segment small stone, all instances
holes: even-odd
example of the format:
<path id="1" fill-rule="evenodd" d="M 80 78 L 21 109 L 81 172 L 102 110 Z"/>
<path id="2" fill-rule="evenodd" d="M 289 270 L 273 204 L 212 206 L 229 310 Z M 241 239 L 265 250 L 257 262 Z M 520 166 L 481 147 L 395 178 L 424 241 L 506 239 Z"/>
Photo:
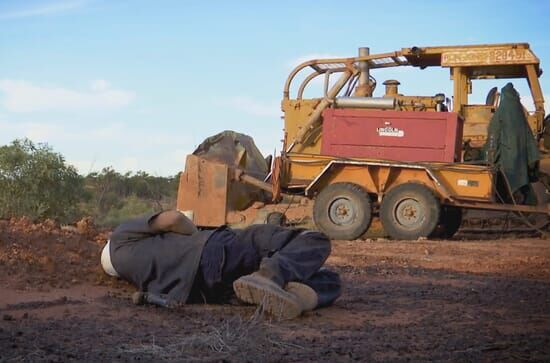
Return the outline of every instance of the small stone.
<path id="1" fill-rule="evenodd" d="M 14 319 L 12 315 L 8 314 L 4 314 L 3 316 L 3 320 L 6 321 L 13 321 Z"/>

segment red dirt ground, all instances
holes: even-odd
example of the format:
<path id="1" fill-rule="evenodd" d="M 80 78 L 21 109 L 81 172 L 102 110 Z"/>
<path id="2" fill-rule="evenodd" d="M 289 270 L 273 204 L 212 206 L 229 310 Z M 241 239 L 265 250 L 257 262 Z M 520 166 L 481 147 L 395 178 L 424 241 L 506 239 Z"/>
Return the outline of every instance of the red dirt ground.
<path id="1" fill-rule="evenodd" d="M 334 306 L 309 313 L 297 320 L 278 322 L 259 316 L 253 306 L 189 305 L 172 309 L 131 305 L 130 296 L 134 290 L 131 286 L 106 276 L 99 268 L 99 252 L 109 233 L 96 231 L 89 221 L 83 221 L 75 228 L 60 228 L 52 222 L 35 225 L 26 220 L 0 221 L 0 355 L 0 361 L 151 361 L 331 361 L 550 361 L 550 243 L 546 240 L 533 238 L 489 240 L 417 241 L 335 241 L 327 265 L 341 273 L 345 286 L 344 293 Z"/>

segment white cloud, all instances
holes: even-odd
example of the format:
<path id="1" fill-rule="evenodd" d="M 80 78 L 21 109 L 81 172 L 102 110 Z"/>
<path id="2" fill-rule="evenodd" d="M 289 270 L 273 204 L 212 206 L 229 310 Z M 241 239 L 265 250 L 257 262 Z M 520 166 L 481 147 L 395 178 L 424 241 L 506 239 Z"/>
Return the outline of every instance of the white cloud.
<path id="1" fill-rule="evenodd" d="M 0 13 L 0 20 L 11 19 L 15 19 L 39 16 L 43 16 L 54 15 L 67 12 L 73 10 L 80 8 L 86 5 L 90 1 L 86 0 L 68 0 L 66 1 L 59 1 L 38 5 L 33 7 L 23 8 L 16 10 Z"/>
<path id="2" fill-rule="evenodd" d="M 0 121 L 0 130 L 2 130 L 2 136 L 6 137 L 6 142 L 16 138 L 28 138 L 36 142 L 46 142 L 52 144 L 66 143 L 67 142 L 84 144 L 88 142 L 98 144 L 105 144 L 116 143 L 116 147 L 136 148 L 141 149 L 183 144 L 191 142 L 189 135 L 184 135 L 177 133 L 164 132 L 157 129 L 152 135 L 149 129 L 145 129 L 135 128 L 123 123 L 113 123 L 97 127 L 92 127 L 85 129 L 77 125 L 68 126 L 60 123 L 50 122 L 13 122 L 4 117 Z M 135 142 L 139 139 L 139 143 Z"/>
<path id="3" fill-rule="evenodd" d="M 237 110 L 243 112 L 252 116 L 277 118 L 281 116 L 280 105 L 280 101 L 274 102 L 261 102 L 252 98 L 245 96 L 236 96 L 228 99 L 227 101 L 223 102 L 223 105 L 228 106 Z"/>
<path id="4" fill-rule="evenodd" d="M 7 144 L 16 139 L 27 138 L 38 143 L 48 143 L 56 152 L 60 152 L 65 156 L 68 163 L 75 166 L 82 175 L 110 166 L 120 172 L 143 170 L 153 175 L 173 175 L 183 169 L 186 155 L 192 152 L 196 145 L 191 134 L 158 130 L 153 133 L 148 129 L 137 128 L 123 123 L 115 123 L 98 126 L 90 125 L 66 124 L 50 122 L 28 122 L 9 120 L 9 116 L 0 114 L 0 145 Z"/>
<path id="5" fill-rule="evenodd" d="M 117 164 L 118 164 L 117 170 L 130 171 L 138 171 L 140 167 L 140 161 L 139 159 L 135 157 L 128 156 L 120 159 L 119 160 Z"/>
<path id="6" fill-rule="evenodd" d="M 0 122 L 0 129 L 2 129 L 4 135 L 9 136 L 10 139 L 21 138 L 28 138 L 36 142 L 41 142 L 54 143 L 68 141 L 78 142 L 92 139 L 99 142 L 110 141 L 116 138 L 117 133 L 119 136 L 121 127 L 117 124 L 110 125 L 89 130 L 73 130 L 63 125 L 57 123 L 43 122 L 19 122 L 9 121 L 4 117 Z"/>
<path id="7" fill-rule="evenodd" d="M 58 111 L 63 111 L 83 109 L 98 109 L 122 107 L 128 105 L 135 97 L 135 93 L 130 91 L 111 89 L 109 83 L 104 80 L 95 80 L 91 82 L 89 91 L 80 91 L 54 86 L 47 86 L 37 85 L 27 81 L 19 80 L 0 80 L 0 90 L 4 95 L 2 102 L 3 107 L 7 110 L 13 112 Z"/>
<path id="8" fill-rule="evenodd" d="M 44 142 L 49 140 L 70 139 L 78 135 L 74 135 L 62 128 L 54 125 L 32 122 L 21 124 L 23 131 L 24 137 L 41 142 Z M 4 131 L 6 128 L 4 125 Z"/>
<path id="9" fill-rule="evenodd" d="M 104 152 L 98 152 L 93 158 L 87 159 L 75 159 L 67 158 L 67 162 L 71 165 L 75 166 L 80 174 L 85 175 L 92 172 L 99 172 L 106 167 L 111 167 L 115 170 L 122 173 L 131 172 L 144 171 L 152 175 L 158 175 L 169 176 L 174 175 L 183 170 L 185 165 L 185 157 L 193 150 L 175 149 L 172 151 L 160 151 L 146 155 L 138 155 L 140 156 L 130 155 L 114 156 Z"/>
<path id="10" fill-rule="evenodd" d="M 101 80 L 94 80 L 90 82 L 90 88 L 92 91 L 99 92 L 106 91 L 110 86 L 109 82 L 108 82 L 105 80 L 99 79 Z"/>

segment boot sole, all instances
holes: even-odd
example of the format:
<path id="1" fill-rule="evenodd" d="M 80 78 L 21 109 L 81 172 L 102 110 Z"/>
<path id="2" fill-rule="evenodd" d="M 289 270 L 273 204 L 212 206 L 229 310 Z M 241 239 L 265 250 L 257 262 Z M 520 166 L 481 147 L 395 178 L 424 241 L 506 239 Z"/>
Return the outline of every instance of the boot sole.
<path id="1" fill-rule="evenodd" d="M 296 282 L 290 282 L 286 285 L 285 290 L 300 298 L 299 299 L 303 312 L 314 310 L 318 304 L 318 296 L 316 292 L 309 286 L 302 283 Z"/>
<path id="2" fill-rule="evenodd" d="M 270 284 L 258 281 L 256 279 L 245 276 L 234 282 L 233 286 L 235 293 L 239 299 L 247 303 L 261 306 L 265 311 L 273 316 L 283 320 L 292 319 L 301 315 L 302 311 L 301 307 L 298 301 L 290 294 L 277 286 L 271 286 Z"/>

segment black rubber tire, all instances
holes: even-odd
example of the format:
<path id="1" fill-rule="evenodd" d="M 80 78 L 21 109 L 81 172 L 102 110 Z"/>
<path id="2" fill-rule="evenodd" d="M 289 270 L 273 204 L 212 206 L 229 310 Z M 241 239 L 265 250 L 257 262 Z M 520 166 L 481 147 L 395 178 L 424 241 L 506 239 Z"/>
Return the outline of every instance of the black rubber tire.
<path id="1" fill-rule="evenodd" d="M 451 206 L 446 205 L 441 208 L 440 217 L 439 223 L 434 231 L 430 236 L 434 238 L 449 239 L 453 237 L 456 233 L 460 227 L 462 222 L 462 209 L 457 207 Z"/>
<path id="2" fill-rule="evenodd" d="M 439 221 L 441 209 L 439 202 L 431 190 L 427 187 L 421 184 L 415 183 L 405 183 L 390 190 L 385 196 L 382 201 L 380 209 L 380 219 L 385 230 L 393 239 L 402 240 L 415 240 L 421 237 L 428 237 L 433 233 Z M 403 215 L 406 212 L 414 214 L 411 216 Z"/>
<path id="3" fill-rule="evenodd" d="M 313 220 L 318 229 L 332 239 L 354 240 L 362 236 L 369 229 L 372 219 L 372 208 L 370 198 L 368 194 L 361 186 L 351 183 L 341 182 L 332 184 L 323 189 L 316 197 L 313 209 Z"/>

